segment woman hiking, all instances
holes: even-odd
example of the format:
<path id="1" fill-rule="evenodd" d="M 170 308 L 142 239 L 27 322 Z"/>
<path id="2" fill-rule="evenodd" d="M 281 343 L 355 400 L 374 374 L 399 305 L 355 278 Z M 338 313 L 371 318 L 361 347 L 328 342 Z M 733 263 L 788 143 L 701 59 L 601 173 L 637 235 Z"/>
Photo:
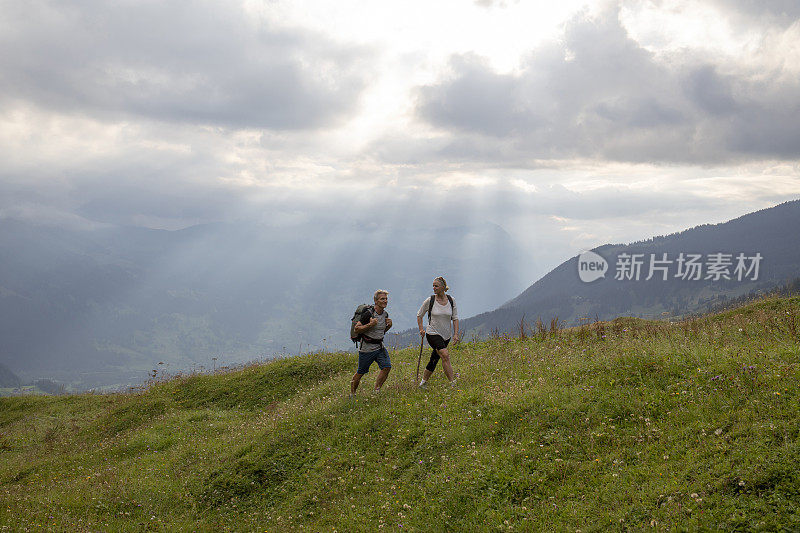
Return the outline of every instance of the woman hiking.
<path id="1" fill-rule="evenodd" d="M 434 295 L 425 299 L 417 314 L 417 320 L 421 337 L 425 336 L 432 349 L 430 360 L 424 371 L 419 387 L 426 388 L 426 384 L 434 371 L 439 360 L 441 358 L 444 372 L 451 385 L 455 382 L 454 372 L 451 365 L 449 352 L 447 347 L 451 339 L 458 343 L 459 337 L 459 326 L 456 303 L 453 298 L 445 293 L 450 289 L 442 276 L 433 279 L 433 286 Z M 423 326 L 423 316 L 428 313 L 428 325 L 426 330 Z"/>

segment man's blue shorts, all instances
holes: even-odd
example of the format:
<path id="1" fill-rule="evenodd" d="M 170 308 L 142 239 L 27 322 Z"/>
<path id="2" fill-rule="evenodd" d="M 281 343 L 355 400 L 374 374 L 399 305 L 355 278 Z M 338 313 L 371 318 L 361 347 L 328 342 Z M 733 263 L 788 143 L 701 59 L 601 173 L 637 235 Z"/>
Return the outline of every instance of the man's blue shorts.
<path id="1" fill-rule="evenodd" d="M 359 352 L 358 368 L 357 373 L 362 375 L 368 373 L 370 365 L 377 360 L 378 365 L 381 370 L 392 367 L 391 366 L 389 355 L 384 346 L 379 349 L 371 352 Z"/>

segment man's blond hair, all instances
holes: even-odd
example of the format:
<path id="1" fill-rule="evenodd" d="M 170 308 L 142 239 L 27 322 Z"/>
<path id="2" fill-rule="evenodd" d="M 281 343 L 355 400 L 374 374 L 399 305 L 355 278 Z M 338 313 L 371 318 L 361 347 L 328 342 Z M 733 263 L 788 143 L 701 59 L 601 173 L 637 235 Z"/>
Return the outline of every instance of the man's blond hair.
<path id="1" fill-rule="evenodd" d="M 388 298 L 388 291 L 380 289 L 378 290 L 376 290 L 374 294 L 374 301 L 378 302 L 377 301 L 381 294 L 385 294 Z"/>

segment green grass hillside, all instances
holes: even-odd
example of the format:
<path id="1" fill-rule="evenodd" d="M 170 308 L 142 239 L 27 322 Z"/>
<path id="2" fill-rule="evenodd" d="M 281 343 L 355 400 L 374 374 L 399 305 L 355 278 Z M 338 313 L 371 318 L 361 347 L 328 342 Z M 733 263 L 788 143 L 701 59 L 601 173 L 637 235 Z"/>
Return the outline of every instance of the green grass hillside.
<path id="1" fill-rule="evenodd" d="M 771 298 L 716 315 L 674 324 L 625 319 L 565 330 L 463 344 L 453 349 L 454 368 L 461 374 L 456 387 L 447 386 L 439 369 L 426 392 L 413 386 L 418 351 L 413 348 L 392 353 L 393 370 L 380 396 L 370 394 L 376 370 L 364 378 L 356 402 L 347 399 L 349 380 L 355 368 L 355 354 L 317 354 L 257 365 L 222 374 L 181 377 L 158 383 L 137 394 L 0 398 L 0 530 L 109 531 L 377 531 L 441 531 L 768 530 L 800 530 L 800 298 Z"/>

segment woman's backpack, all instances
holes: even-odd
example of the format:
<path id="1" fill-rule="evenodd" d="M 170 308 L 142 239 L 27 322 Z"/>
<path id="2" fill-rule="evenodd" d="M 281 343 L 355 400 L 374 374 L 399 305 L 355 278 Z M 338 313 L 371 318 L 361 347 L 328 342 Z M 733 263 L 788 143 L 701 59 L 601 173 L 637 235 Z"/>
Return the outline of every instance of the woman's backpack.
<path id="1" fill-rule="evenodd" d="M 430 324 L 432 310 L 435 299 L 435 295 L 431 295 L 429 302 L 428 311 L 428 321 Z M 453 298 L 449 295 L 445 294 L 451 306 L 451 319 L 454 309 L 454 303 Z"/>

